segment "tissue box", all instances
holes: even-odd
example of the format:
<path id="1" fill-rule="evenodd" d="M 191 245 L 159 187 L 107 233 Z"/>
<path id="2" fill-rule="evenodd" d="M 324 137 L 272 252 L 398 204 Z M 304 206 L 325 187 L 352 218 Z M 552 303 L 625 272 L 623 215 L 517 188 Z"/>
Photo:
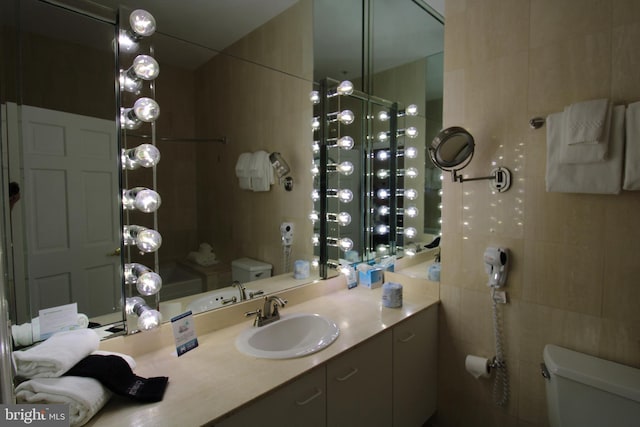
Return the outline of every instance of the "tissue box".
<path id="1" fill-rule="evenodd" d="M 358 279 L 359 285 L 372 289 L 374 289 L 382 286 L 383 278 L 383 270 L 378 268 L 365 271 L 358 271 Z"/>

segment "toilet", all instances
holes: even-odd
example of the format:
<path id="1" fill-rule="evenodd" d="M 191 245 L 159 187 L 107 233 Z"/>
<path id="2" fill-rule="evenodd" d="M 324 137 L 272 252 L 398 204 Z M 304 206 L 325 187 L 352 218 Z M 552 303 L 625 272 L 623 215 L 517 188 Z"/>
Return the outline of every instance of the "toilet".
<path id="1" fill-rule="evenodd" d="M 249 258 L 241 258 L 232 261 L 232 280 L 244 283 L 260 279 L 271 277 L 272 265 L 264 262 Z"/>
<path id="2" fill-rule="evenodd" d="M 640 423 L 640 370 L 557 346 L 549 344 L 544 347 L 543 356 L 542 373 L 546 380 L 546 392 L 550 427 L 603 427 L 638 427 Z"/>

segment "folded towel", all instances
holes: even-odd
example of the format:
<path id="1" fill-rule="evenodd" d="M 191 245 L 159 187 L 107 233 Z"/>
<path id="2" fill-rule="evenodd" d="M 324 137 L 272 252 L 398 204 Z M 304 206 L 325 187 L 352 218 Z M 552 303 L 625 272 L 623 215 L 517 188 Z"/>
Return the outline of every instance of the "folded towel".
<path id="1" fill-rule="evenodd" d="M 626 116 L 626 141 L 625 168 L 623 189 L 628 190 L 640 190 L 640 102 L 636 102 L 628 105 Z"/>
<path id="2" fill-rule="evenodd" d="M 236 176 L 239 181 L 239 185 L 241 189 L 251 190 L 251 167 L 252 153 L 245 152 L 247 153 L 241 153 L 239 157 L 235 167 Z"/>
<path id="3" fill-rule="evenodd" d="M 118 356 L 125 360 L 132 370 L 136 368 L 137 365 L 134 358 L 132 356 L 125 354 L 121 353 L 102 350 L 97 350 L 93 352 L 89 355 L 93 355 L 110 356 L 108 355 Z"/>
<path id="4" fill-rule="evenodd" d="M 613 108 L 611 123 L 611 133 L 609 147 L 609 155 L 607 160 L 599 163 L 577 164 L 565 164 L 560 161 L 559 154 L 562 144 L 564 113 L 556 113 L 547 117 L 547 153 L 546 190 L 550 192 L 584 193 L 617 194 L 621 191 L 622 183 L 622 163 L 624 147 L 624 128 L 625 106 L 617 106 Z"/>
<path id="5" fill-rule="evenodd" d="M 40 344 L 26 350 L 14 351 L 13 355 L 17 376 L 27 378 L 58 377 L 99 347 L 99 335 L 91 329 L 79 329 L 56 333 Z"/>
<path id="6" fill-rule="evenodd" d="M 45 404 L 69 404 L 70 426 L 81 426 L 88 422 L 106 403 L 113 394 L 98 381 L 92 378 L 67 376 L 58 378 L 39 378 L 26 381 L 16 386 L 16 403 Z"/>
<path id="7" fill-rule="evenodd" d="M 605 99 L 573 104 L 565 108 L 563 119 L 564 123 L 564 130 L 562 136 L 563 144 L 559 153 L 560 159 L 563 163 L 576 164 L 603 162 L 607 157 L 609 146 L 611 114 L 608 101 Z"/>
<path id="8" fill-rule="evenodd" d="M 598 99 L 572 104 L 565 108 L 565 117 L 567 129 L 566 141 L 569 145 L 585 143 L 590 144 L 595 144 L 602 140 L 603 137 L 609 137 L 605 133 L 606 122 L 610 109 L 608 99 Z"/>
<path id="9" fill-rule="evenodd" d="M 272 183 L 274 183 L 274 173 L 273 168 L 269 159 L 269 155 L 266 151 L 260 150 L 252 154 L 250 171 L 251 169 L 251 187 L 254 192 L 263 191 L 269 191 Z"/>
<path id="10" fill-rule="evenodd" d="M 19 347 L 32 345 L 35 342 L 41 340 L 40 334 L 39 317 L 33 318 L 31 323 L 26 323 L 18 325 L 12 325 L 11 330 L 14 344 Z M 77 325 L 68 328 L 71 329 L 87 328 L 89 324 L 89 319 L 84 313 L 78 313 L 77 318 Z"/>

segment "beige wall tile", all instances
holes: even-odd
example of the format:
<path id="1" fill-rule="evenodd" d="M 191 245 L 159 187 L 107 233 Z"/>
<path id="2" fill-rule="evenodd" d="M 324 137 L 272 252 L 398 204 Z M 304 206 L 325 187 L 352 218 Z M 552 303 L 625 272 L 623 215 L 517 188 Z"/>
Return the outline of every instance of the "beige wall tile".
<path id="1" fill-rule="evenodd" d="M 639 79 L 628 78 L 636 73 L 640 66 L 640 53 L 638 47 L 640 43 L 640 22 L 636 22 L 620 27 L 613 28 L 612 39 L 612 101 L 619 103 L 628 103 L 640 100 L 640 83 Z"/>

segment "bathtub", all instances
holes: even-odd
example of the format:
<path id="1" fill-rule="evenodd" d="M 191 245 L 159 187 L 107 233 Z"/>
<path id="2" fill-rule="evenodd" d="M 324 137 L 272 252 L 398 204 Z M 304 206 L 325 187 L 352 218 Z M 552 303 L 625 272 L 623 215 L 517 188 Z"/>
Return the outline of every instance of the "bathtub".
<path id="1" fill-rule="evenodd" d="M 166 301 L 184 297 L 202 292 L 204 283 L 202 278 L 195 273 L 186 269 L 175 263 L 160 265 L 160 275 L 162 279 L 162 287 L 160 291 L 161 300 Z"/>

